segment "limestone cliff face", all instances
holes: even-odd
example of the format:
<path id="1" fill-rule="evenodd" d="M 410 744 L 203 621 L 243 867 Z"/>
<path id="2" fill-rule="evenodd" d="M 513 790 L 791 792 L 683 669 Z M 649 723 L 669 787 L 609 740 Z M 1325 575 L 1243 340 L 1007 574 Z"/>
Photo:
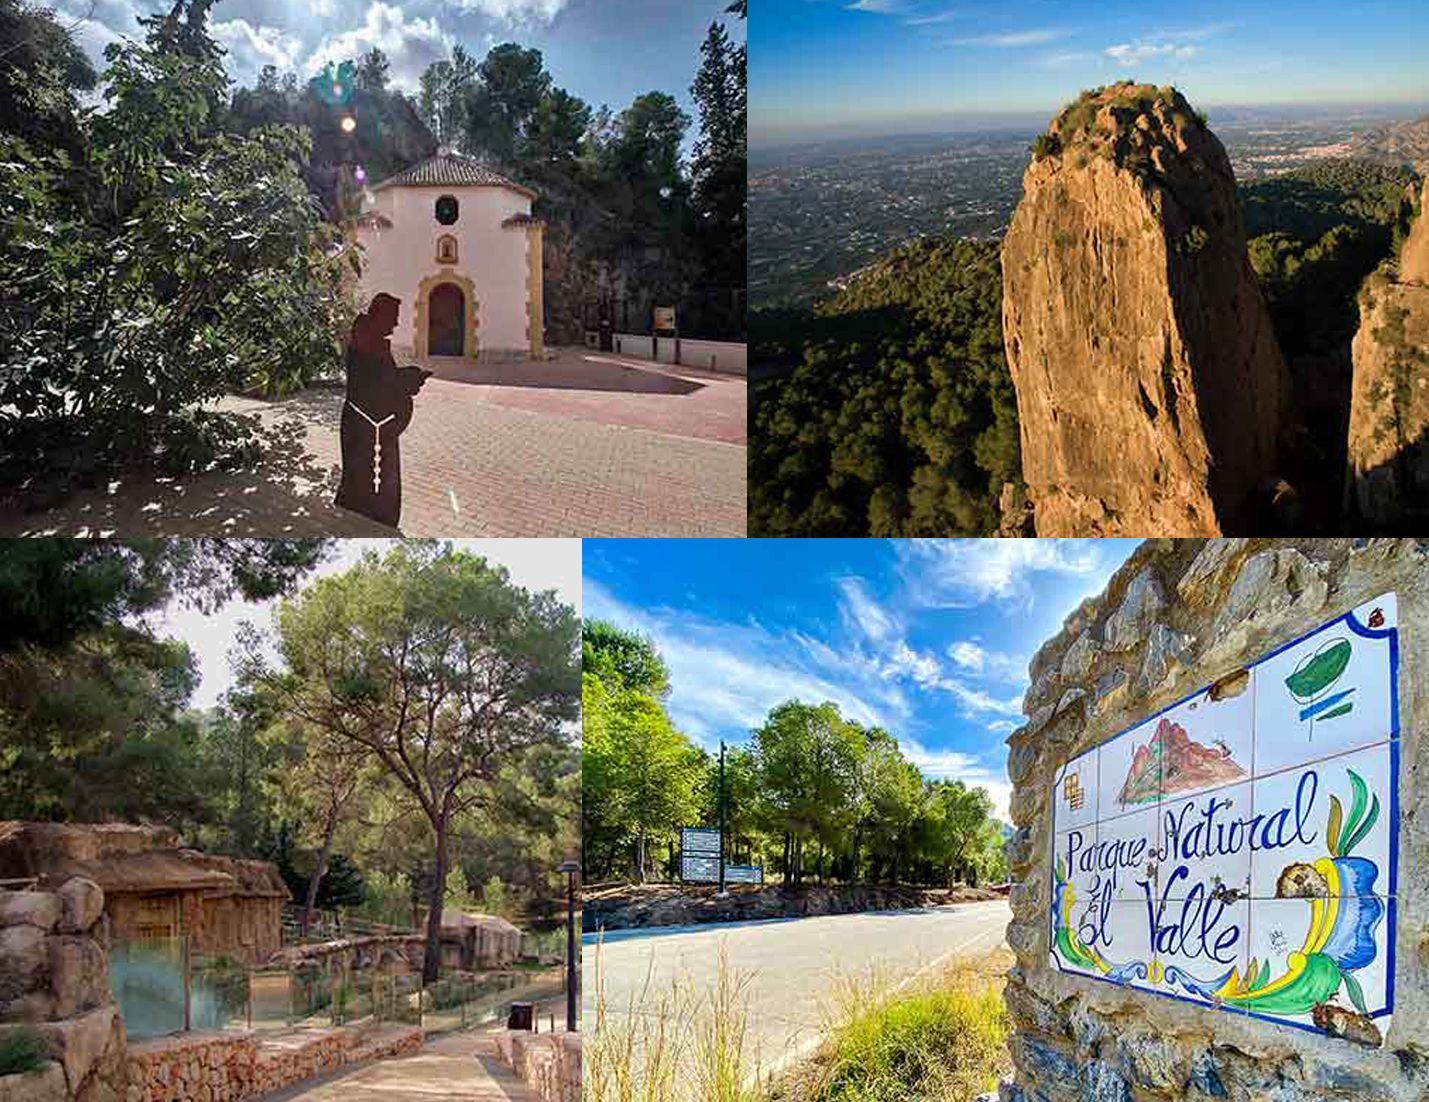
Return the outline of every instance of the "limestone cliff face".
<path id="1" fill-rule="evenodd" d="M 1277 438 L 1289 380 L 1248 258 L 1231 167 L 1222 146 L 1174 89 L 1124 83 L 1083 95 L 1039 138 L 1024 180 L 1024 194 L 1003 245 L 1004 337 L 1019 406 L 1024 473 L 1039 535 L 1199 535 L 1229 532 L 1252 534 L 1266 522 L 1260 505 L 1275 469 Z"/>
<path id="2" fill-rule="evenodd" d="M 1360 325 L 1353 342 L 1353 377 L 1348 451 L 1349 485 L 1359 517 L 1382 527 L 1429 519 L 1429 180 L 1425 181 L 1420 214 L 1400 253 L 1397 266 L 1387 266 L 1368 279 L 1360 294 Z"/>

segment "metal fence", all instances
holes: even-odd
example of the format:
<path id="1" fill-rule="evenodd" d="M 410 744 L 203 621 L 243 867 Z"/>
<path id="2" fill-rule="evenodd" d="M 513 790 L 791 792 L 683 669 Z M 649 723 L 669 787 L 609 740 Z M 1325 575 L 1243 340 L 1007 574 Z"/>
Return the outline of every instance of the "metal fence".
<path id="1" fill-rule="evenodd" d="M 563 981 L 540 971 L 448 976 L 424 987 L 421 975 L 382 967 L 355 969 L 336 963 L 307 963 L 281 968 L 256 968 L 230 958 L 193 953 L 186 937 L 174 936 L 115 942 L 110 955 L 110 989 L 121 1009 L 129 1039 L 137 1040 L 193 1030 L 268 1030 L 349 1024 L 361 1020 L 417 1025 L 432 1033 L 467 1028 L 504 1019 L 513 1001 L 535 1002 L 561 993 Z"/>

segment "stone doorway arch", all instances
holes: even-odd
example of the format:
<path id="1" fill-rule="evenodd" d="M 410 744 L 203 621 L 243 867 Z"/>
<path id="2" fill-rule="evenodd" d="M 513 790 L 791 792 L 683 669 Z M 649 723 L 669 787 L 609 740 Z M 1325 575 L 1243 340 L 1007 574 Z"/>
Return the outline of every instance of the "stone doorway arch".
<path id="1" fill-rule="evenodd" d="M 468 278 L 448 269 L 444 269 L 422 280 L 419 287 L 414 320 L 414 353 L 419 360 L 431 355 L 456 354 L 474 361 L 478 353 L 478 327 L 479 305 L 476 298 L 474 283 Z M 454 291 L 461 295 L 460 324 L 461 345 L 458 353 L 442 352 L 433 347 L 433 321 L 449 323 Z M 433 299 L 435 293 L 437 313 L 433 318 Z"/>

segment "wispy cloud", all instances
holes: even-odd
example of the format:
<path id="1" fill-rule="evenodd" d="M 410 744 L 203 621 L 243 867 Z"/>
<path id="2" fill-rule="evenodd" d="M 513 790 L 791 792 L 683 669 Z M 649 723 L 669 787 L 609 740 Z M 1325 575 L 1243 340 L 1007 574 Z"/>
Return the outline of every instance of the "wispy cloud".
<path id="1" fill-rule="evenodd" d="M 1030 608 L 1032 603 L 1031 577 L 1039 573 L 1066 576 L 1091 576 L 1102 566 L 1102 554 L 1097 540 L 953 539 L 949 540 L 905 540 L 895 542 L 900 571 L 912 603 L 926 607 L 967 608 L 992 600 Z"/>
<path id="2" fill-rule="evenodd" d="M 985 46 L 1001 48 L 1012 48 L 1046 44 L 1070 37 L 1073 32 L 1063 28 L 1041 28 L 1022 31 L 957 38 L 949 40 L 950 44 L 965 46 Z"/>
<path id="3" fill-rule="evenodd" d="M 1164 60 L 1188 60 L 1197 56 L 1202 52 L 1200 47 L 1187 43 L 1136 41 L 1118 44 L 1106 47 L 1105 54 L 1126 66 L 1139 66 L 1149 61 Z"/>
<path id="4" fill-rule="evenodd" d="M 1128 66 L 1136 66 L 1152 61 L 1184 61 L 1198 56 L 1204 51 L 1197 44 L 1232 29 L 1236 24 L 1223 21 L 1187 28 L 1165 29 L 1106 47 L 1104 53 L 1119 63 Z"/>
<path id="5" fill-rule="evenodd" d="M 914 739 L 900 739 L 900 747 L 905 757 L 927 777 L 960 780 L 970 787 L 982 787 L 987 791 L 993 802 L 995 814 L 1004 821 L 1010 820 L 1008 805 L 1012 787 L 1006 776 L 1003 755 L 997 755 L 995 763 L 989 764 L 984 758 L 956 751 L 929 749 Z"/>
<path id="6" fill-rule="evenodd" d="M 1026 679 L 1028 664 L 1026 659 L 986 648 L 976 638 L 954 641 L 945 651 L 956 667 L 973 676 L 993 678 L 1018 684 Z"/>
<path id="7" fill-rule="evenodd" d="M 845 627 L 854 634 L 874 642 L 883 642 L 900 631 L 897 620 L 884 606 L 872 597 L 864 580 L 854 575 L 835 579 L 835 585 L 838 591 L 840 617 Z"/>
<path id="8" fill-rule="evenodd" d="M 853 0 L 845 6 L 845 10 L 866 12 L 880 14 L 898 14 L 902 9 L 902 0 Z"/>
<path id="9" fill-rule="evenodd" d="M 904 20 L 908 25 L 917 26 L 936 25 L 964 17 L 964 13 L 956 8 L 940 12 L 908 17 Z"/>

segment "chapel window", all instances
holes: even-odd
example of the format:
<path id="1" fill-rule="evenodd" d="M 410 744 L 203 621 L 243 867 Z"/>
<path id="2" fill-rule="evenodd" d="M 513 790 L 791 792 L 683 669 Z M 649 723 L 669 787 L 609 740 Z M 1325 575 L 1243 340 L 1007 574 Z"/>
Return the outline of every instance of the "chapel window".
<path id="1" fill-rule="evenodd" d="M 437 199 L 435 206 L 435 213 L 436 219 L 441 225 L 448 226 L 455 224 L 459 215 L 459 205 L 457 199 L 451 195 L 443 195 Z"/>
<path id="2" fill-rule="evenodd" d="M 443 235 L 438 239 L 436 260 L 440 263 L 449 264 L 454 264 L 458 262 L 458 246 L 457 239 L 451 235 Z"/>

